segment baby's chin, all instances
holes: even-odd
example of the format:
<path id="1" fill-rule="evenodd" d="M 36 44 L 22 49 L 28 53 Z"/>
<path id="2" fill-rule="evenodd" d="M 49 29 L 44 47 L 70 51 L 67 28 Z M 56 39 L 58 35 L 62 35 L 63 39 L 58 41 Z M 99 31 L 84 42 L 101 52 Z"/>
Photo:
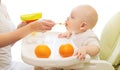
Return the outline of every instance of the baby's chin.
<path id="1" fill-rule="evenodd" d="M 70 28 L 66 26 L 66 29 L 70 32 L 75 34 L 80 33 L 76 30 L 70 29 Z"/>

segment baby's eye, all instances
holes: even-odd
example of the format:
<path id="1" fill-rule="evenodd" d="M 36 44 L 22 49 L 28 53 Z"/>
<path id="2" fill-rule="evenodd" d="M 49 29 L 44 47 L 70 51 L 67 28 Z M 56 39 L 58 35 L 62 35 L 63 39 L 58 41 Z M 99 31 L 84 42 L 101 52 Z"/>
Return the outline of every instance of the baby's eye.
<path id="1" fill-rule="evenodd" d="M 73 20 L 75 18 L 73 13 L 72 12 L 70 16 Z"/>
<path id="2" fill-rule="evenodd" d="M 74 19 L 74 16 L 71 16 L 72 19 Z"/>

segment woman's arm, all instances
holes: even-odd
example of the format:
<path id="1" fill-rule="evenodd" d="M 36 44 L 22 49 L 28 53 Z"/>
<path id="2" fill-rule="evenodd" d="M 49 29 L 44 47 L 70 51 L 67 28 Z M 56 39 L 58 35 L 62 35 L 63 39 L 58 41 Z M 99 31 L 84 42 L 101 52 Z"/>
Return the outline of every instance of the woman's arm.
<path id="1" fill-rule="evenodd" d="M 0 47 L 3 47 L 8 45 L 14 43 L 24 37 L 30 33 L 34 31 L 43 31 L 52 30 L 50 29 L 54 26 L 54 22 L 53 22 L 49 20 L 44 20 L 40 22 L 38 21 L 37 21 L 30 23 L 29 24 L 18 29 L 14 31 L 6 33 L 1 33 L 0 36 Z"/>
<path id="2" fill-rule="evenodd" d="M 6 33 L 1 33 L 0 36 L 0 47 L 3 47 L 8 45 L 14 43 L 27 35 L 32 32 L 32 31 L 29 26 L 24 26 L 26 27 L 22 27 L 14 31 Z"/>

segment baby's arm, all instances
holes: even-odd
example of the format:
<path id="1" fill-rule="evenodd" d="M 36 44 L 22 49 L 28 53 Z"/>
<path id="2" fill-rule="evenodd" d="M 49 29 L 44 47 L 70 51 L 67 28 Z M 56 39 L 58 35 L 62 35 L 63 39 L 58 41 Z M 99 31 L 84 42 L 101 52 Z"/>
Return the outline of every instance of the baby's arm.
<path id="1" fill-rule="evenodd" d="M 27 25 L 20 28 L 14 31 L 5 33 L 1 33 L 0 36 L 0 47 L 3 47 L 8 45 L 14 43 L 24 37 L 30 33 L 34 31 L 43 31 L 52 30 L 50 29 L 54 26 L 54 22 L 53 22 L 49 20 L 45 20 L 41 21 L 42 22 L 38 21 L 32 22 Z"/>
<path id="2" fill-rule="evenodd" d="M 91 56 L 95 56 L 99 53 L 100 49 L 97 45 L 91 45 L 83 47 L 86 49 L 86 53 L 90 55 Z"/>
<path id="3" fill-rule="evenodd" d="M 80 60 L 84 60 L 86 55 L 87 54 L 91 56 L 91 57 L 95 56 L 99 53 L 100 49 L 99 46 L 100 48 L 99 43 L 98 39 L 97 39 L 93 37 L 94 38 L 90 38 L 83 43 L 83 46 L 79 47 L 76 51 L 74 55 L 78 57 L 76 58 L 82 59 Z"/>
<path id="4" fill-rule="evenodd" d="M 89 46 L 83 46 L 77 49 L 74 55 L 79 59 L 82 60 L 84 60 L 86 56 L 86 54 L 89 54 L 92 58 L 92 56 L 96 56 L 99 52 L 99 48 L 97 46 L 93 45 Z"/>

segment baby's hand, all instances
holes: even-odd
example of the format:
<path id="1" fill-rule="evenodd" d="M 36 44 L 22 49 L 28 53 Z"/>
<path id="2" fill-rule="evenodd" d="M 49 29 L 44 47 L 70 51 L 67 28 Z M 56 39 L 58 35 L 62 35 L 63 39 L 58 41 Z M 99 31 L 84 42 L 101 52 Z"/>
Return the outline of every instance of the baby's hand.
<path id="1" fill-rule="evenodd" d="M 74 56 L 75 56 L 79 59 L 81 60 L 85 60 L 85 59 L 87 52 L 85 48 L 84 47 L 80 47 L 82 48 L 79 48 L 75 51 Z"/>
<path id="2" fill-rule="evenodd" d="M 63 33 L 62 33 L 58 35 L 58 38 L 70 38 L 72 34 L 73 33 L 67 32 Z"/>

